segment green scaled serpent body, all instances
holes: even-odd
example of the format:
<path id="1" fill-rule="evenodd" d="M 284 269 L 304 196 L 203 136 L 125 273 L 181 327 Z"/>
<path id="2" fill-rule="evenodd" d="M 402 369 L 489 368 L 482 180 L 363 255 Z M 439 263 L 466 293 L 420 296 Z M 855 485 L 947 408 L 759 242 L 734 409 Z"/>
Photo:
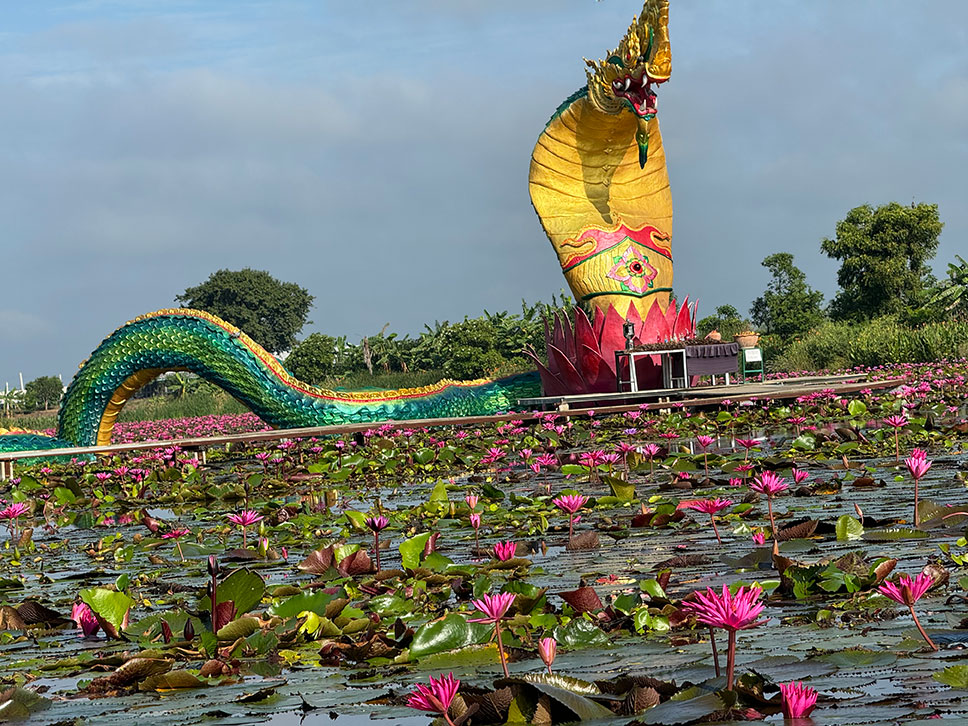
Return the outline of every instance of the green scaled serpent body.
<path id="1" fill-rule="evenodd" d="M 513 409 L 519 397 L 539 395 L 540 383 L 537 374 L 524 374 L 496 380 L 443 381 L 428 387 L 387 391 L 335 391 L 312 386 L 293 378 L 275 358 L 238 328 L 206 312 L 186 309 L 167 309 L 144 315 L 120 327 L 101 344 L 83 364 L 66 391 L 59 412 L 57 436 L 52 438 L 31 434 L 0 435 L 0 451 L 20 451 L 109 444 L 114 424 L 125 402 L 141 387 L 165 371 L 188 370 L 228 392 L 270 425 L 279 428 L 313 427 L 375 421 L 488 415 Z"/>

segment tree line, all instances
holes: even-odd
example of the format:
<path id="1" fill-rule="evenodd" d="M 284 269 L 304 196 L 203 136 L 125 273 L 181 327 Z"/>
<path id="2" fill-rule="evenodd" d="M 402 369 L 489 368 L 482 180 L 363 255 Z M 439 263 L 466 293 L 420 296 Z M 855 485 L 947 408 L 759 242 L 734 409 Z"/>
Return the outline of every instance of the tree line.
<path id="1" fill-rule="evenodd" d="M 850 210 L 844 219 L 837 223 L 834 237 L 821 240 L 820 251 L 840 264 L 837 276 L 839 291 L 826 306 L 823 294 L 808 285 L 805 274 L 794 263 L 794 256 L 787 252 L 772 253 L 761 262 L 770 271 L 770 280 L 765 291 L 755 299 L 745 319 L 733 305 L 722 305 L 698 324 L 702 335 L 716 328 L 725 336 L 751 326 L 765 335 L 764 345 L 773 357 L 781 357 L 789 348 L 826 323 L 835 324 L 839 331 L 856 331 L 879 320 L 886 331 L 896 325 L 912 328 L 928 324 L 963 319 L 968 315 L 968 262 L 956 255 L 957 263 L 949 263 L 946 277 L 939 280 L 932 273 L 927 263 L 936 256 L 943 224 L 940 219 L 937 205 L 926 203 L 901 204 L 894 202 L 879 206 L 863 205 Z"/>

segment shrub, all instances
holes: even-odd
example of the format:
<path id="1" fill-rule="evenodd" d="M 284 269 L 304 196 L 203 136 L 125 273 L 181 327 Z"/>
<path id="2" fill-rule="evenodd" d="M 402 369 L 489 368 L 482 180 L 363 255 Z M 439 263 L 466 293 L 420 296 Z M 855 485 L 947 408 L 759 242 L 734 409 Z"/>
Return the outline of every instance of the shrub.
<path id="1" fill-rule="evenodd" d="M 902 324 L 896 317 L 889 316 L 862 323 L 826 322 L 795 341 L 779 355 L 766 361 L 772 371 L 816 370 L 871 366 L 905 362 L 920 363 L 968 356 L 968 322 L 950 321 L 931 323 L 915 328 Z"/>

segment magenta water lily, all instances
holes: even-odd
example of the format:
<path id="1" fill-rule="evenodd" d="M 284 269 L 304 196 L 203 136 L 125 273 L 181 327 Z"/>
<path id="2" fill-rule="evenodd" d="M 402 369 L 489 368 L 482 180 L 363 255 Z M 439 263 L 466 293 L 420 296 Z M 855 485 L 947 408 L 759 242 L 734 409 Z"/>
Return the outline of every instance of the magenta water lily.
<path id="1" fill-rule="evenodd" d="M 389 525 L 389 520 L 386 516 L 380 515 L 378 516 L 368 517 L 364 520 L 366 525 L 373 532 L 373 538 L 376 566 L 377 571 L 381 570 L 380 533 L 383 530 Z"/>
<path id="2" fill-rule="evenodd" d="M 550 676 L 552 673 L 552 666 L 555 660 L 557 652 L 557 641 L 552 637 L 545 637 L 538 641 L 538 650 L 539 656 L 546 667 Z"/>
<path id="3" fill-rule="evenodd" d="M 498 648 L 499 658 L 505 677 L 509 677 L 506 654 L 504 650 L 500 625 L 503 618 L 514 601 L 515 597 L 514 593 L 499 593 L 495 594 L 485 594 L 480 598 L 472 601 L 473 606 L 484 615 L 479 618 L 469 619 L 469 622 L 476 622 L 494 624 L 495 638 Z"/>
<path id="4" fill-rule="evenodd" d="M 928 635 L 922 626 L 914 609 L 915 603 L 923 597 L 934 584 L 932 577 L 926 573 L 922 572 L 913 578 L 904 574 L 900 575 L 896 583 L 892 582 L 886 582 L 879 586 L 879 591 L 884 595 L 908 608 L 918 630 L 924 640 L 935 652 L 939 648 Z"/>
<path id="5" fill-rule="evenodd" d="M 779 687 L 781 692 L 782 712 L 785 719 L 795 720 L 808 718 L 814 709 L 818 695 L 816 690 L 799 682 L 780 683 Z"/>
<path id="6" fill-rule="evenodd" d="M 242 548 L 246 549 L 247 545 L 246 534 L 247 527 L 251 526 L 263 520 L 263 518 L 259 513 L 253 510 L 243 510 L 239 512 L 227 515 L 227 519 L 241 528 L 243 541 Z"/>
<path id="7" fill-rule="evenodd" d="M 915 527 L 920 526 L 919 499 L 919 488 L 920 482 L 932 467 L 932 462 L 927 459 L 927 455 L 925 451 L 921 449 L 915 448 L 910 456 L 903 461 L 915 483 L 914 494 L 914 517 Z"/>
<path id="8" fill-rule="evenodd" d="M 722 542 L 715 520 L 715 515 L 733 504 L 732 500 L 719 498 L 714 499 L 689 501 L 682 502 L 677 506 L 682 509 L 690 509 L 710 515 L 710 522 L 718 542 L 721 546 Z"/>
<path id="9" fill-rule="evenodd" d="M 732 691 L 734 680 L 737 631 L 758 627 L 766 621 L 757 619 L 765 606 L 761 601 L 763 591 L 757 587 L 748 588 L 741 586 L 734 593 L 724 584 L 720 593 L 708 587 L 705 592 L 699 591 L 694 592 L 695 600 L 684 602 L 683 607 L 695 614 L 698 621 L 714 628 L 725 629 L 728 634 L 727 676 L 727 689 Z"/>
<path id="10" fill-rule="evenodd" d="M 773 498 L 779 493 L 788 489 L 788 486 L 783 478 L 771 471 L 765 471 L 750 484 L 750 490 L 767 495 L 768 509 L 772 535 L 775 542 L 777 539 L 777 534 L 773 510 Z"/>
<path id="11" fill-rule="evenodd" d="M 419 710 L 437 714 L 444 718 L 450 726 L 455 726 L 448 713 L 460 686 L 460 680 L 455 678 L 451 672 L 446 676 L 441 675 L 436 679 L 431 676 L 429 680 L 429 686 L 417 684 L 407 700 L 407 706 Z"/>
<path id="12" fill-rule="evenodd" d="M 569 544 L 573 539 L 573 527 L 575 516 L 587 503 L 589 499 L 586 495 L 575 494 L 563 495 L 551 500 L 557 507 L 568 514 L 569 518 Z"/>

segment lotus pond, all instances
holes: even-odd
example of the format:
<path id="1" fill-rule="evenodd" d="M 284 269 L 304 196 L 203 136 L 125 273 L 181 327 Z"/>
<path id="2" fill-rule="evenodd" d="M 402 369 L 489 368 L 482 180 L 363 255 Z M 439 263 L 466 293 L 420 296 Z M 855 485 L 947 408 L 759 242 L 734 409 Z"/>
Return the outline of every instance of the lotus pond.
<path id="1" fill-rule="evenodd" d="M 906 384 L 890 392 L 816 393 L 794 402 L 749 401 L 701 410 L 640 410 L 474 427 L 418 429 L 384 426 L 354 436 L 209 450 L 206 463 L 174 446 L 98 461 L 38 462 L 3 486 L 4 541 L 0 556 L 0 719 L 44 724 L 128 724 L 133 716 L 151 724 L 358 723 L 369 718 L 474 726 L 489 724 L 783 722 L 793 696 L 781 697 L 780 686 L 800 681 L 819 695 L 811 717 L 814 724 L 906 723 L 931 718 L 958 724 L 968 720 L 968 491 L 967 362 L 871 371 L 871 377 L 906 376 Z"/>

